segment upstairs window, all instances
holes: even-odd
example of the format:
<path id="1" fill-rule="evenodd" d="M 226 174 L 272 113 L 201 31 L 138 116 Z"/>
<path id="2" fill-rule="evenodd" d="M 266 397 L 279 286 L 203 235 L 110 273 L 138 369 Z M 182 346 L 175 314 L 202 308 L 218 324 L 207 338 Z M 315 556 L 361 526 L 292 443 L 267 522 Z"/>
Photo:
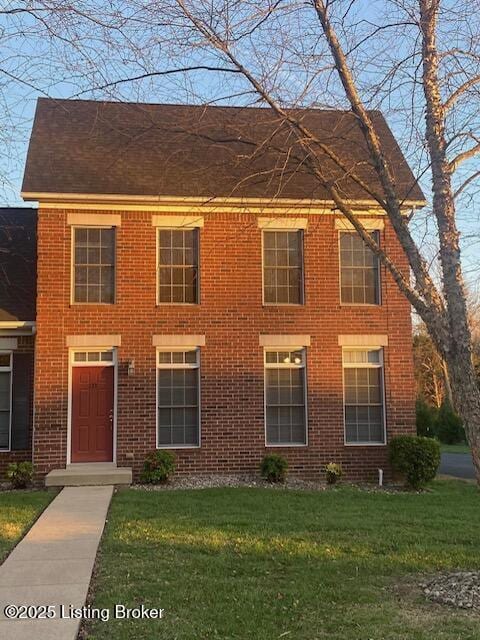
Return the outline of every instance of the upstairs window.
<path id="1" fill-rule="evenodd" d="M 346 444 L 384 444 L 385 440 L 384 396 L 383 351 L 379 349 L 344 349 L 343 354 L 345 413 Z"/>
<path id="2" fill-rule="evenodd" d="M 158 247 L 159 254 L 158 259 L 158 302 L 162 304 L 166 303 L 195 304 L 199 302 L 198 271 L 199 255 L 198 246 L 198 229 L 177 229 L 173 230 L 162 229 L 158 231 L 159 236 Z"/>
<path id="3" fill-rule="evenodd" d="M 74 247 L 73 302 L 78 303 L 105 303 L 110 304 L 114 303 L 115 291 L 115 228 L 73 228 L 74 240 L 73 238 Z"/>
<path id="4" fill-rule="evenodd" d="M 158 447 L 199 447 L 200 416 L 199 397 L 199 349 L 193 349 L 185 351 L 157 351 L 157 373 Z"/>
<path id="5" fill-rule="evenodd" d="M 0 450 L 10 450 L 11 415 L 12 385 L 12 353 L 0 353 Z"/>
<path id="6" fill-rule="evenodd" d="M 293 351 L 265 351 L 265 397 L 266 419 L 266 445 L 306 445 L 306 404 L 305 381 L 305 349 Z"/>
<path id="7" fill-rule="evenodd" d="M 264 304 L 303 304 L 303 233 L 300 229 L 290 231 L 263 231 L 263 254 Z"/>
<path id="8" fill-rule="evenodd" d="M 365 244 L 362 239 L 356 232 L 346 231 L 340 231 L 340 238 L 341 303 L 346 304 L 367 304 L 376 305 L 380 304 L 380 291 L 379 260 Z M 370 235 L 378 243 L 380 238 L 377 230 Z"/>

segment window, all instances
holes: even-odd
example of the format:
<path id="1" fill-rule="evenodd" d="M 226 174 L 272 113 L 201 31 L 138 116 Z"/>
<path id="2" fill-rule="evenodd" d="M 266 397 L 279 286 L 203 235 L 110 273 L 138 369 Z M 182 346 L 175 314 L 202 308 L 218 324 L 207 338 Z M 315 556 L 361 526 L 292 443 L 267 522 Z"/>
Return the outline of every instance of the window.
<path id="1" fill-rule="evenodd" d="M 199 349 L 183 351 L 161 351 L 157 352 L 158 422 L 158 447 L 174 447 L 199 446 Z"/>
<path id="2" fill-rule="evenodd" d="M 295 351 L 265 351 L 265 397 L 266 419 L 266 445 L 306 445 L 306 409 L 305 386 L 305 351 L 300 349 Z"/>
<path id="3" fill-rule="evenodd" d="M 268 304 L 303 304 L 303 233 L 300 229 L 292 231 L 263 231 L 263 238 L 264 302 Z"/>
<path id="4" fill-rule="evenodd" d="M 0 450 L 10 450 L 11 415 L 12 385 L 12 353 L 0 353 Z"/>
<path id="5" fill-rule="evenodd" d="M 92 351 L 74 352 L 74 362 L 77 364 L 86 364 L 94 362 L 98 362 L 113 363 L 113 352 L 114 351 L 110 350 L 105 351 Z"/>
<path id="6" fill-rule="evenodd" d="M 381 349 L 370 349 L 366 350 L 352 349 L 343 349 L 344 384 L 346 444 L 383 444 L 385 440 L 383 363 L 383 353 Z"/>
<path id="7" fill-rule="evenodd" d="M 361 238 L 356 232 L 342 231 L 340 235 L 340 259 L 341 281 L 341 302 L 345 304 L 380 304 L 380 289 L 379 266 L 378 258 L 373 253 L 365 244 Z M 379 242 L 379 231 L 375 231 L 371 234 L 374 241 Z"/>
<path id="8" fill-rule="evenodd" d="M 77 303 L 114 303 L 115 275 L 115 228 L 74 228 L 74 293 L 73 300 Z"/>
<path id="9" fill-rule="evenodd" d="M 193 304 L 198 303 L 198 229 L 185 229 L 169 230 L 159 229 L 158 254 L 158 303 L 174 303 Z"/>

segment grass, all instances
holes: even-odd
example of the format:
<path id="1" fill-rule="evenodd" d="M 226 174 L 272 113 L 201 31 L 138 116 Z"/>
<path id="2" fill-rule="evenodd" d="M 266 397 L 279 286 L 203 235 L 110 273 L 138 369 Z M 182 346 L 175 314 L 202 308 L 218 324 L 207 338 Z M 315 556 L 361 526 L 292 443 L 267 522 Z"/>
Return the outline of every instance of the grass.
<path id="1" fill-rule="evenodd" d="M 470 447 L 465 443 L 460 444 L 440 444 L 441 449 L 442 453 L 459 453 L 463 454 L 466 453 L 470 453 Z"/>
<path id="2" fill-rule="evenodd" d="M 448 569 L 480 569 L 480 494 L 475 486 L 455 481 L 435 481 L 430 491 L 421 494 L 368 492 L 349 487 L 322 492 L 285 491 L 269 489 L 215 489 L 191 491 L 153 492 L 122 489 L 113 500 L 102 545 L 93 606 L 110 607 L 116 604 L 165 608 L 165 618 L 159 621 L 133 620 L 88 623 L 86 636 L 91 639 L 252 640 L 432 640 L 473 640 L 479 637 L 479 618 L 466 612 L 443 608 L 425 601 L 419 590 L 411 586 L 420 580 L 420 575 Z"/>
<path id="3" fill-rule="evenodd" d="M 0 492 L 0 564 L 5 558 L 9 552 L 29 528 L 38 516 L 49 503 L 55 495 L 51 492 L 43 491 L 9 491 L 7 492 Z"/>

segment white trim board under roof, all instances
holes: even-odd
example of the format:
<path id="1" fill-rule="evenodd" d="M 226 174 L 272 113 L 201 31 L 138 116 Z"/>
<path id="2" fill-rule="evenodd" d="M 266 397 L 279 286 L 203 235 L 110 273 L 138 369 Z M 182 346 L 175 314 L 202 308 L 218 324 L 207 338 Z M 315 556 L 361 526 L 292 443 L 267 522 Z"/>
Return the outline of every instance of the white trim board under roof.
<path id="1" fill-rule="evenodd" d="M 20 194 L 25 201 L 38 201 L 43 207 L 51 209 L 92 210 L 105 211 L 144 211 L 194 214 L 234 212 L 261 214 L 265 213 L 307 215 L 338 214 L 335 203 L 329 200 L 274 198 L 244 198 L 230 197 L 208 198 L 164 196 L 147 196 L 112 194 L 53 193 L 43 192 L 24 192 Z M 374 200 L 348 200 L 347 203 L 357 211 L 359 215 L 385 215 L 385 211 Z M 425 206 L 425 201 L 406 200 L 401 208 L 407 216 L 412 210 Z"/>

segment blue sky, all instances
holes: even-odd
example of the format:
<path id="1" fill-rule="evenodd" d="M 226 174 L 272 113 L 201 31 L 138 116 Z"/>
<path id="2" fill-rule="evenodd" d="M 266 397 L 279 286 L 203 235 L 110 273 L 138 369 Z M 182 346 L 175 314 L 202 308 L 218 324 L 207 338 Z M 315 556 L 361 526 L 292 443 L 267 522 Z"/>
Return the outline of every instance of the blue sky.
<path id="1" fill-rule="evenodd" d="M 167 27 L 160 33 L 153 23 L 153 3 L 146 3 L 143 13 L 139 11 L 121 32 L 108 30 L 94 23 L 86 24 L 74 17 L 52 16 L 49 24 L 50 34 L 35 20 L 24 17 L 8 21 L 0 15 L 0 114 L 0 143 L 4 147 L 0 159 L 0 205 L 21 205 L 20 192 L 23 169 L 36 100 L 41 95 L 62 98 L 74 97 L 153 102 L 202 102 L 213 99 L 218 104 L 249 104 L 253 96 L 245 93 L 247 86 L 239 77 L 203 72 L 146 79 L 102 88 L 111 81 L 188 64 L 219 64 L 218 58 L 200 46 L 186 47 L 179 35 Z M 271 88 L 274 94 L 284 87 L 282 98 L 295 102 L 301 94 L 303 103 L 319 106 L 345 105 L 334 76 L 327 71 L 313 83 L 310 93 L 303 95 L 305 77 L 312 77 L 316 67 L 328 62 L 316 25 L 309 14 L 300 13 L 296 18 L 282 16 L 253 42 L 249 40 L 240 53 L 257 74 L 265 72 L 274 50 L 278 50 L 279 35 L 292 34 L 288 50 L 289 59 L 278 75 L 278 85 Z M 409 88 L 402 88 L 410 70 L 406 70 L 404 76 L 396 76 L 389 94 L 372 99 L 371 105 L 382 109 L 414 171 L 421 168 L 425 159 L 417 136 L 424 125 L 419 94 L 415 94 L 415 107 L 409 115 L 405 105 L 410 97 Z M 352 58 L 357 70 L 359 82 L 367 95 L 380 74 L 387 75 L 397 60 L 409 49 L 409 34 L 405 29 L 401 40 L 389 41 L 383 37 L 376 42 L 376 55 L 372 57 L 370 48 L 359 49 Z M 463 264 L 471 289 L 477 286 L 479 207 L 479 197 L 473 189 L 469 197 L 460 203 L 458 219 L 463 238 Z M 393 16 L 388 0 L 358 0 L 347 31 L 341 34 L 347 47 L 349 40 L 359 39 L 372 22 L 380 22 Z M 117 11 L 143 4 L 121 0 L 78 0 L 75 6 L 100 10 L 102 21 L 108 24 Z M 428 207 L 414 222 L 416 235 L 428 252 L 434 251 L 434 226 Z M 420 181 L 428 198 L 430 192 L 428 170 Z M 299 63 L 307 48 L 311 60 L 306 70 Z M 475 162 L 464 167 L 466 174 L 475 169 Z M 238 22 L 246 18 L 240 12 Z M 442 36 L 448 41 L 448 29 Z M 467 109 L 462 117 L 470 117 Z"/>

